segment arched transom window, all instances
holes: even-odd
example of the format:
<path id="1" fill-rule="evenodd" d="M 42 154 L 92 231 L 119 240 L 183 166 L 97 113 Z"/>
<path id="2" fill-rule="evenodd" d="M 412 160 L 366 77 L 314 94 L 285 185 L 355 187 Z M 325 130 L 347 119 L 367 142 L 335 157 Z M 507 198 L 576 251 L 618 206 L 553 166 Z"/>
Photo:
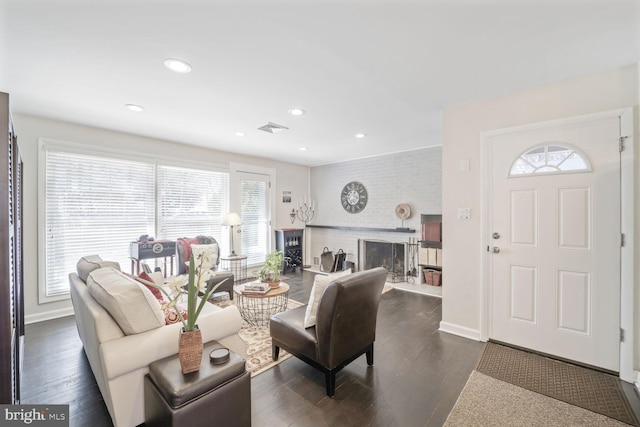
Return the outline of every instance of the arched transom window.
<path id="1" fill-rule="evenodd" d="M 536 174 L 547 174 L 570 173 L 591 171 L 591 167 L 589 162 L 585 155 L 575 148 L 567 145 L 551 144 L 537 146 L 520 155 L 513 163 L 510 170 L 509 176 L 512 177 L 524 176 Z"/>

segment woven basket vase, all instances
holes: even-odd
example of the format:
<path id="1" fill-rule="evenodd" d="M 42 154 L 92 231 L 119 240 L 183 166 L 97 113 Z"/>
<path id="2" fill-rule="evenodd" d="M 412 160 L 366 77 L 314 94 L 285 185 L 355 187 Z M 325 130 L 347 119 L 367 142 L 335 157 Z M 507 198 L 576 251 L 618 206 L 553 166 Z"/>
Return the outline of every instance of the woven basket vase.
<path id="1" fill-rule="evenodd" d="M 203 345 L 201 331 L 197 327 L 192 331 L 186 332 L 182 329 L 179 339 L 179 358 L 183 374 L 199 371 L 202 358 L 203 349 Z"/>

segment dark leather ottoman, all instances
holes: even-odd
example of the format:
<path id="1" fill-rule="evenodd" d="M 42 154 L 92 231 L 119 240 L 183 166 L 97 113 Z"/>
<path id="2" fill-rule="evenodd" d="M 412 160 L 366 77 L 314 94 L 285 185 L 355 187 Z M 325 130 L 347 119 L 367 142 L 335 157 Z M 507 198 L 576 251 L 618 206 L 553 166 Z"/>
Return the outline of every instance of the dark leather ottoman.
<path id="1" fill-rule="evenodd" d="M 183 376 L 177 355 L 154 362 L 149 367 L 149 374 L 145 376 L 144 386 L 145 426 L 189 426 L 189 427 L 218 425 L 223 426 L 251 426 L 251 405 L 250 376 L 245 367 L 245 359 L 230 351 L 230 360 L 223 364 L 215 365 L 209 362 L 209 352 L 223 346 L 216 341 L 205 343 L 200 370 Z"/>

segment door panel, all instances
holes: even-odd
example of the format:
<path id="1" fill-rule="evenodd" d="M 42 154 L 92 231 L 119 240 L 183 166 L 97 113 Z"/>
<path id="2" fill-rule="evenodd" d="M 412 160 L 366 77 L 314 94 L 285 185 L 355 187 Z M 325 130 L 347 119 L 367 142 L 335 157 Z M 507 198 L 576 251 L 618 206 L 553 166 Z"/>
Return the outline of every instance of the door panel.
<path id="1" fill-rule="evenodd" d="M 511 191 L 511 241 L 513 244 L 537 246 L 538 224 L 538 219 L 537 194 L 536 190 L 530 190 Z"/>
<path id="2" fill-rule="evenodd" d="M 566 249 L 584 249 L 588 251 L 591 240 L 590 232 L 591 228 L 590 211 L 591 213 L 590 192 L 590 188 L 582 187 L 584 188 L 560 188 L 558 191 L 558 221 L 559 226 L 558 243 L 559 248 Z"/>
<path id="3" fill-rule="evenodd" d="M 570 332 L 577 332 L 587 335 L 591 332 L 589 323 L 592 316 L 590 311 L 591 303 L 591 293 L 590 274 L 584 272 L 566 271 L 558 271 L 558 328 Z"/>
<path id="4" fill-rule="evenodd" d="M 510 304 L 511 308 L 510 319 L 526 321 L 532 323 L 536 323 L 537 284 L 536 273 L 536 269 L 532 267 L 520 266 L 511 266 L 510 285 Z"/>
<path id="5" fill-rule="evenodd" d="M 620 154 L 618 149 L 619 123 L 617 117 L 550 126 L 543 124 L 523 130 L 505 131 L 488 138 L 491 164 L 489 212 L 491 220 L 488 234 L 499 233 L 500 239 L 490 239 L 490 245 L 500 249 L 489 256 L 490 317 L 489 322 L 489 338 L 615 371 L 619 368 L 620 287 Z M 557 171 L 557 167 L 565 167 L 569 172 Z"/>

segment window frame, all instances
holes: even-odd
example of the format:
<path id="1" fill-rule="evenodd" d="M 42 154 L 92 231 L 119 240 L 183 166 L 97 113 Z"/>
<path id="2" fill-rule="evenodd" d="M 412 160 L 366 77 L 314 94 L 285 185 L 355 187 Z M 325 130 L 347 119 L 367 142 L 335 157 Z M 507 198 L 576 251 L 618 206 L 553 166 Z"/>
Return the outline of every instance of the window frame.
<path id="1" fill-rule="evenodd" d="M 70 292 L 54 296 L 46 296 L 47 269 L 46 250 L 46 197 L 47 151 L 55 151 L 72 154 L 83 155 L 94 157 L 102 157 L 116 160 L 142 162 L 151 164 L 154 169 L 154 183 L 155 187 L 154 194 L 154 229 L 155 235 L 159 235 L 158 202 L 158 168 L 163 165 L 167 166 L 198 169 L 229 174 L 229 195 L 231 190 L 231 175 L 228 167 L 217 163 L 202 162 L 185 159 L 178 159 L 139 152 L 127 151 L 111 148 L 106 148 L 96 145 L 63 141 L 49 138 L 38 138 L 38 208 L 37 212 L 38 224 L 38 261 L 37 265 L 38 277 L 38 304 L 43 304 L 70 299 Z M 124 265 L 120 267 L 125 270 L 129 267 Z"/>
<path id="2" fill-rule="evenodd" d="M 247 164 L 230 162 L 229 166 L 230 178 L 230 211 L 241 213 L 241 179 L 246 174 L 267 175 L 269 179 L 269 197 L 268 201 L 269 205 L 268 210 L 269 214 L 268 225 L 269 230 L 268 233 L 267 252 L 272 252 L 275 248 L 275 242 L 274 229 L 276 214 L 276 170 L 272 168 L 262 167 Z M 242 253 L 241 239 L 237 239 L 236 242 L 240 241 L 240 245 L 235 246 L 237 252 Z M 249 264 L 248 267 L 257 267 L 264 263 Z"/>
<path id="3" fill-rule="evenodd" d="M 588 173 L 592 171 L 591 163 L 587 156 L 578 148 L 570 144 L 559 141 L 551 141 L 531 146 L 521 153 L 511 163 L 508 174 L 508 178 L 515 178 L 541 176 L 563 174 Z M 560 147 L 574 152 L 558 163 L 558 167 L 564 163 L 574 154 L 578 155 L 585 164 L 585 168 L 564 170 L 554 166 L 558 170 L 548 170 L 540 171 L 544 167 L 552 167 L 548 165 L 549 147 Z M 545 166 L 536 167 L 532 172 L 528 172 L 517 174 L 513 173 L 514 168 L 519 159 L 527 163 L 532 167 L 535 166 L 523 157 L 538 149 L 543 149 L 546 157 Z"/>

